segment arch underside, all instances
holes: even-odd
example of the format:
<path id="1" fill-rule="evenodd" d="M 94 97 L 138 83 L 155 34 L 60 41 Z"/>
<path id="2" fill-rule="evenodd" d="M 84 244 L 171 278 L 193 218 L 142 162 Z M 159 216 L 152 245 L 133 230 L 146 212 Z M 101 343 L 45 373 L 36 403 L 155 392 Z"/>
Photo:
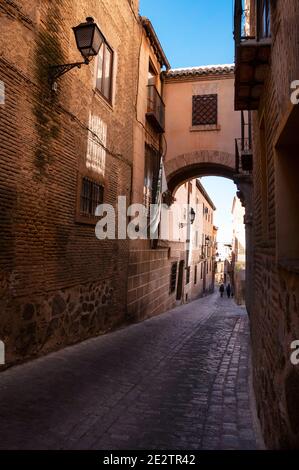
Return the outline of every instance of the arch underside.
<path id="1" fill-rule="evenodd" d="M 165 170 L 168 186 L 168 190 L 173 194 L 179 186 L 185 182 L 191 179 L 202 176 L 218 176 L 227 178 L 233 180 L 236 175 L 236 162 L 235 157 L 233 154 L 216 150 L 200 150 L 180 155 L 165 162 Z"/>
<path id="2" fill-rule="evenodd" d="M 191 179 L 204 176 L 215 176 L 224 177 L 233 180 L 236 174 L 235 170 L 230 167 L 224 165 L 212 163 L 206 163 L 201 162 L 201 163 L 194 164 L 183 167 L 179 170 L 168 175 L 167 174 L 168 189 L 173 193 L 178 189 L 180 185 Z"/>

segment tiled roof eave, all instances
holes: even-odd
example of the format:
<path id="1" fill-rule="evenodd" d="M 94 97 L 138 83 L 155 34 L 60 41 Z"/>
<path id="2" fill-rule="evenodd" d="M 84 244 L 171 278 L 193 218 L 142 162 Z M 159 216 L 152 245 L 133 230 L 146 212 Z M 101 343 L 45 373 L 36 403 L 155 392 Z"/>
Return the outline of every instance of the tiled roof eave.
<path id="1" fill-rule="evenodd" d="M 226 75 L 233 74 L 235 69 L 234 65 L 221 66 L 202 67 L 198 67 L 182 69 L 170 69 L 165 75 L 166 79 L 177 78 L 189 78 L 203 76 L 209 76 L 214 75 L 212 76 Z"/>

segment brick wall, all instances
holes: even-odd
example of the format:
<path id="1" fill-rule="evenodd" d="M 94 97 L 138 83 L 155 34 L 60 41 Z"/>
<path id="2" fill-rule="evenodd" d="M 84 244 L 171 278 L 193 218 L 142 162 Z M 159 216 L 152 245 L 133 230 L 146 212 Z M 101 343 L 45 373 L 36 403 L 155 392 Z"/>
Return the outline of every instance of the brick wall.
<path id="1" fill-rule="evenodd" d="M 117 194 L 130 196 L 133 141 L 134 99 L 136 91 L 139 25 L 127 0 L 95 1 L 54 0 L 41 2 L 33 1 L 0 2 L 1 54 L 0 80 L 5 84 L 5 104 L 0 106 L 0 156 L 1 226 L 0 278 L 1 300 L 0 338 L 6 343 L 6 362 L 11 363 L 50 351 L 108 330 L 126 320 L 127 270 L 129 246 L 127 241 L 100 241 L 95 238 L 94 224 L 76 222 L 77 197 L 80 173 L 86 171 L 89 113 L 99 116 L 107 126 L 106 161 L 105 174 L 100 180 L 104 186 L 104 201 L 116 205 Z M 115 53 L 115 77 L 113 106 L 109 105 L 95 89 L 95 60 L 88 66 L 73 70 L 58 80 L 58 93 L 52 93 L 47 81 L 47 73 L 49 64 L 80 61 L 80 55 L 76 48 L 71 27 L 85 20 L 85 16 L 93 16 Z M 132 2 L 136 13 L 139 2 Z M 86 172 L 97 180 L 98 175 Z"/>
<path id="2" fill-rule="evenodd" d="M 253 205 L 254 209 L 253 230 L 254 263 L 253 272 L 251 323 L 253 354 L 254 385 L 256 393 L 258 409 L 266 443 L 271 448 L 287 448 L 299 446 L 299 411 L 298 407 L 299 369 L 290 363 L 290 342 L 299 338 L 299 318 L 298 314 L 299 296 L 299 276 L 291 265 L 282 266 L 279 259 L 277 233 L 283 221 L 277 209 L 281 200 L 287 197 L 286 193 L 279 192 L 277 182 L 279 178 L 279 155 L 275 146 L 281 124 L 290 105 L 290 81 L 299 79 L 299 58 L 298 54 L 299 34 L 299 5 L 297 0 L 278 0 L 272 3 L 273 39 L 271 55 L 271 68 L 264 89 L 259 111 L 254 113 L 254 144 Z M 261 160 L 262 136 L 261 125 L 262 119 L 264 123 L 266 170 L 263 175 Z M 287 237 L 281 242 L 288 244 Z M 293 237 L 299 237 L 296 232 Z M 286 192 L 289 190 L 286 184 Z"/>

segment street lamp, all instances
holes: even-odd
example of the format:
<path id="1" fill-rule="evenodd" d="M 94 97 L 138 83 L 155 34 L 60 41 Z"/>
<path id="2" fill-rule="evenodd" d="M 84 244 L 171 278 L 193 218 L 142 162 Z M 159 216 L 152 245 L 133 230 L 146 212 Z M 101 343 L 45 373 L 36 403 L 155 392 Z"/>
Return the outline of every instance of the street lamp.
<path id="1" fill-rule="evenodd" d="M 105 40 L 99 28 L 92 17 L 87 17 L 86 22 L 82 23 L 77 26 L 72 28 L 74 32 L 77 47 L 84 59 L 84 62 L 79 62 L 67 64 L 56 65 L 50 66 L 49 75 L 50 81 L 52 85 L 58 78 L 66 73 L 76 67 L 80 69 L 82 65 L 88 65 L 91 59 L 92 58 L 97 55 L 104 40 Z"/>
<path id="2" fill-rule="evenodd" d="M 187 225 L 188 225 L 188 223 L 190 221 L 191 226 L 194 222 L 196 215 L 196 214 L 193 208 L 191 206 L 189 216 L 189 220 L 187 223 L 182 223 L 179 224 L 180 228 L 182 228 Z"/>

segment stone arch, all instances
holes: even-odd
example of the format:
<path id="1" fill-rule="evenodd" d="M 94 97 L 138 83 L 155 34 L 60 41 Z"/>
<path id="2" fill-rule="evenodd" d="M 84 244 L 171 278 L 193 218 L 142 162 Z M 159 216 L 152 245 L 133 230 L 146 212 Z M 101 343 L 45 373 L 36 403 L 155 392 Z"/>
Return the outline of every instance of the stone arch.
<path id="1" fill-rule="evenodd" d="M 222 176 L 234 180 L 236 175 L 235 164 L 235 157 L 233 154 L 216 150 L 200 150 L 189 153 L 180 155 L 165 162 L 165 172 L 169 190 L 173 195 L 176 190 L 181 184 L 190 179 L 200 176 Z"/>

